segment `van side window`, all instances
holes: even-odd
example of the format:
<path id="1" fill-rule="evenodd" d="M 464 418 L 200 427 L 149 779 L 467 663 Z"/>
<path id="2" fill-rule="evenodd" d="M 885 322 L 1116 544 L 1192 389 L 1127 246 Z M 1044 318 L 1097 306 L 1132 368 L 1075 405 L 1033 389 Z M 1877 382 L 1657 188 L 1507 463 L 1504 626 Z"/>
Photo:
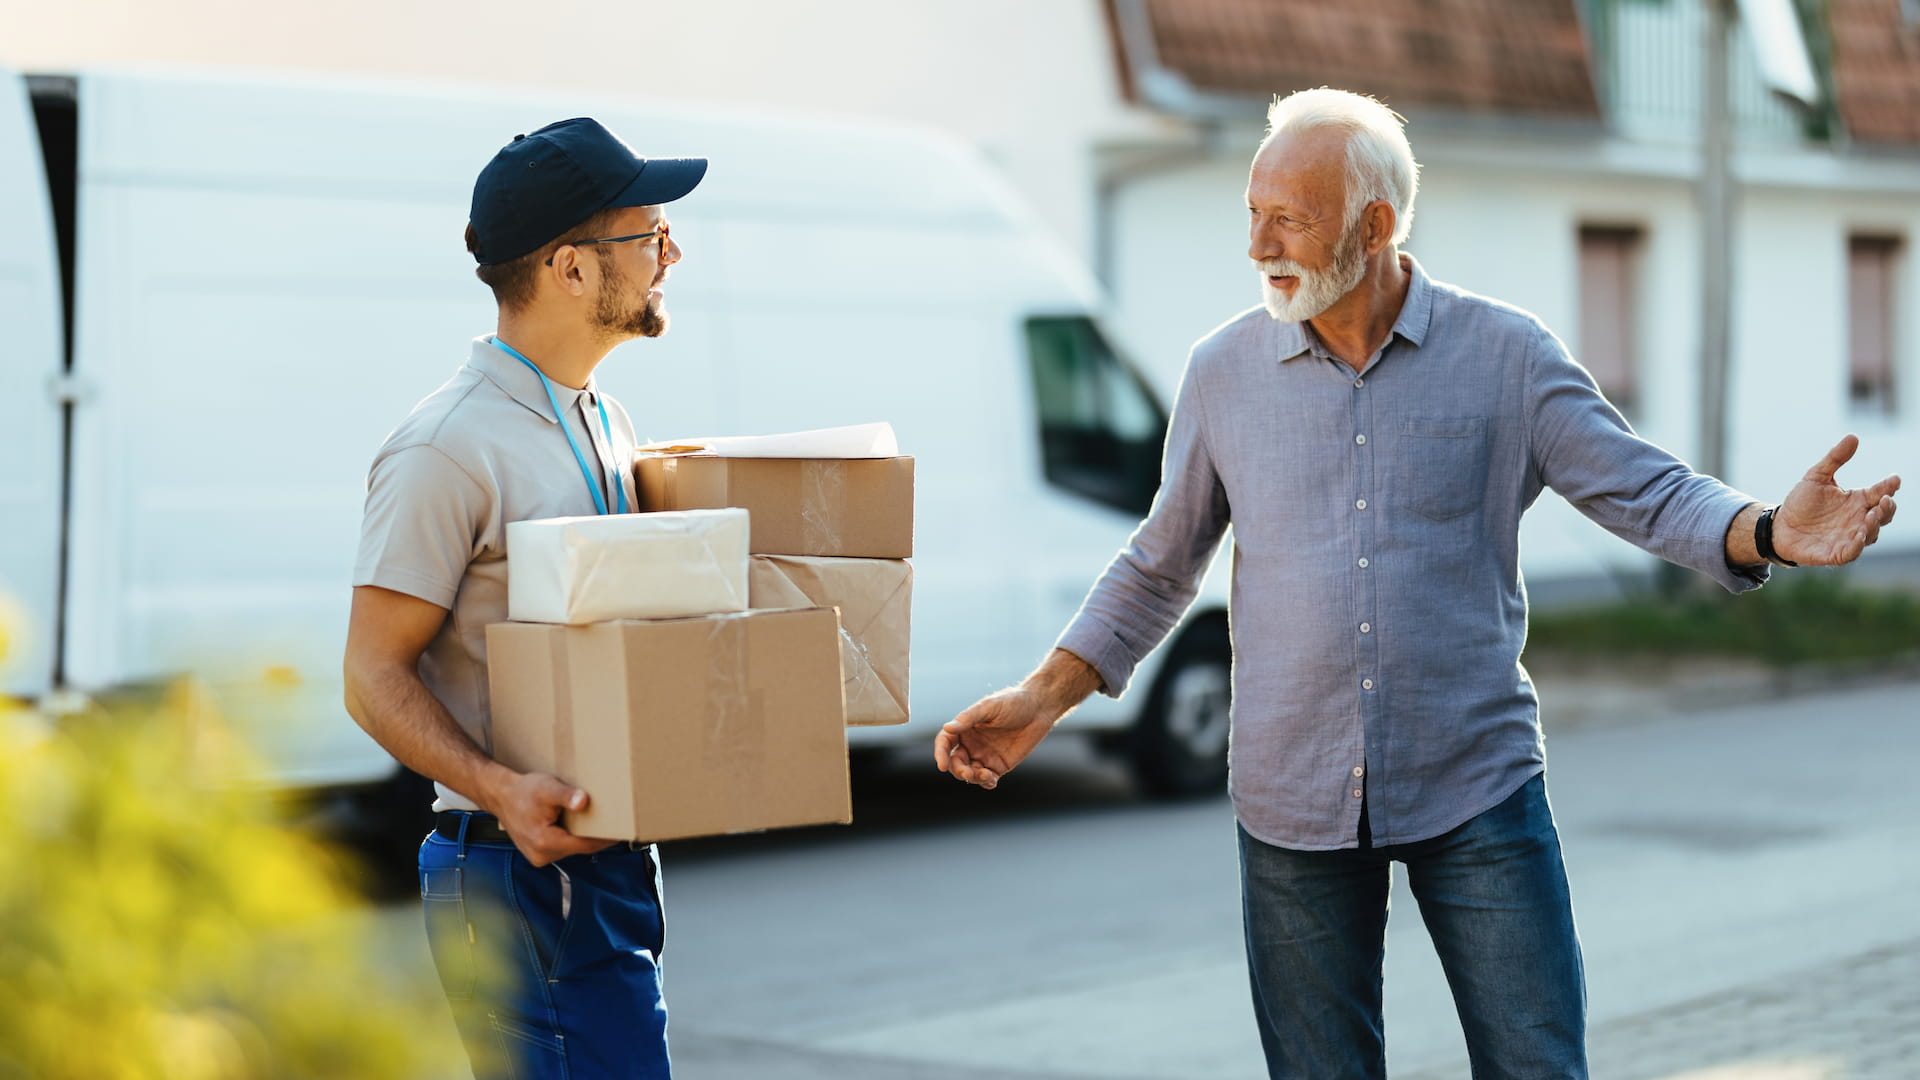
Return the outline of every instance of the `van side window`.
<path id="1" fill-rule="evenodd" d="M 1165 410 L 1139 374 L 1113 351 L 1089 318 L 1077 316 L 1029 318 L 1027 332 L 1038 409 L 1044 474 L 1050 484 L 1110 507 L 1141 517 L 1148 511 L 1159 486 L 1161 457 L 1168 422 Z"/>

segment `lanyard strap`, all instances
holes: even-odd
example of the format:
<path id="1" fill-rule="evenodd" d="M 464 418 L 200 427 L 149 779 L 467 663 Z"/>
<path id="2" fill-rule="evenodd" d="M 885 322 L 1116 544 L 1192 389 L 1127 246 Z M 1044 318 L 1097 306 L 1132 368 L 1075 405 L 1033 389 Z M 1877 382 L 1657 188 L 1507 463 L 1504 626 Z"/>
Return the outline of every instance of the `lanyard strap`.
<path id="1" fill-rule="evenodd" d="M 495 345 L 525 364 L 539 378 L 553 408 L 555 416 L 567 440 L 586 483 L 598 514 L 605 515 L 609 513 L 605 497 L 597 480 L 567 423 L 566 416 L 557 404 L 557 397 L 549 379 L 531 360 L 496 337 L 488 339 Z M 595 401 L 608 445 L 612 445 L 610 426 L 603 399 Z M 615 484 L 618 496 L 618 513 L 628 513 L 624 484 L 616 479 Z"/>

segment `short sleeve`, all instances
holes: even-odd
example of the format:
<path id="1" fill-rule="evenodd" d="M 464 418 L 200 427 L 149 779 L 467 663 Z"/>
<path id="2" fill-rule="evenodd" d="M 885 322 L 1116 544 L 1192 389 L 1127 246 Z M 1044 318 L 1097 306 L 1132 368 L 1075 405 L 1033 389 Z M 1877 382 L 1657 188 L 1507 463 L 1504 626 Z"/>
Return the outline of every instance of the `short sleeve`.
<path id="1" fill-rule="evenodd" d="M 450 609 L 467 570 L 491 510 L 491 500 L 480 484 L 442 451 L 422 443 L 386 453 L 376 460 L 370 475 L 353 586 L 372 585 L 404 593 Z"/>

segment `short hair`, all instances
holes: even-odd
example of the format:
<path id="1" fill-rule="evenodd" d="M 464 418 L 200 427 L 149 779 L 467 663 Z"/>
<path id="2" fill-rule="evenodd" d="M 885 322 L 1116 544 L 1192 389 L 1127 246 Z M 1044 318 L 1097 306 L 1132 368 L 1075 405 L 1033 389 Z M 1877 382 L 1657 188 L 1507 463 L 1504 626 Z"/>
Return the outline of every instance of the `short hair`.
<path id="1" fill-rule="evenodd" d="M 504 310 L 522 310 L 534 300 L 537 271 L 561 246 L 604 235 L 611 225 L 615 210 L 602 210 L 538 249 L 518 258 L 499 263 L 478 265 L 475 270 L 476 276 L 491 289 L 498 305 Z M 478 246 L 478 236 L 470 222 L 465 229 L 465 244 L 469 254 L 475 253 Z"/>
<path id="2" fill-rule="evenodd" d="M 1260 146 L 1262 151 L 1277 135 L 1333 127 L 1347 132 L 1346 157 L 1347 206 L 1345 228 L 1353 228 L 1365 206 L 1376 199 L 1389 202 L 1397 212 L 1392 244 L 1404 243 L 1412 224 L 1419 169 L 1404 131 L 1404 118 L 1373 97 L 1348 91 L 1322 87 L 1276 97 L 1268 112 L 1268 131 Z"/>

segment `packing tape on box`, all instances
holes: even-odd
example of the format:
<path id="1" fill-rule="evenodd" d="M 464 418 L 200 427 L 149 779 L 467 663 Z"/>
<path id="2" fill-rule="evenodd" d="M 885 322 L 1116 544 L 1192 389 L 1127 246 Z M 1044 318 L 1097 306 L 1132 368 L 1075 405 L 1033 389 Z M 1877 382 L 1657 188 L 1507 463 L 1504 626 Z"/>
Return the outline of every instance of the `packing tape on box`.
<path id="1" fill-rule="evenodd" d="M 736 577 L 720 576 L 727 586 L 728 605 L 742 611 L 749 609 L 748 578 L 747 573 L 738 573 Z M 741 565 L 742 549 L 737 548 L 725 553 L 718 551 L 713 543 L 714 537 L 709 533 L 702 545 L 707 559 L 707 565 L 718 568 L 737 567 Z"/>
<path id="2" fill-rule="evenodd" d="M 803 543 L 808 551 L 837 551 L 841 543 L 840 531 L 837 524 L 845 515 L 847 469 L 844 462 L 836 460 L 806 460 L 801 463 L 801 519 Z"/>
<path id="3" fill-rule="evenodd" d="M 766 763 L 766 712 L 763 701 L 752 690 L 747 620 L 744 613 L 713 617 L 708 632 L 708 671 L 706 695 L 709 724 L 703 733 L 702 750 L 707 767 L 725 769 L 742 781 L 734 790 L 754 793 L 752 800 L 731 807 L 729 831 L 738 831 L 765 817 L 759 805 L 764 798 Z"/>
<path id="4" fill-rule="evenodd" d="M 884 686 L 873 663 L 870 650 L 853 637 L 843 626 L 841 631 L 843 690 L 850 726 L 864 726 L 853 719 L 883 708 L 878 699 L 891 700 L 891 695 Z"/>
<path id="5" fill-rule="evenodd" d="M 842 653 L 843 685 L 850 688 L 862 681 L 862 671 L 869 672 L 873 671 L 871 655 L 867 647 L 855 638 L 843 624 L 840 629 Z"/>
<path id="6" fill-rule="evenodd" d="M 640 496 L 644 504 L 658 504 L 654 505 L 643 505 L 643 509 L 657 509 L 661 507 L 675 507 L 678 503 L 679 460 L 671 456 L 663 456 L 658 476 L 659 493 L 656 498 L 642 490 Z M 647 455 L 637 454 L 634 468 L 636 488 L 641 484 L 640 464 L 647 459 Z"/>
<path id="7" fill-rule="evenodd" d="M 554 688 L 554 760 L 558 768 L 566 770 L 561 776 L 577 776 L 579 772 L 575 754 L 575 737 L 571 688 L 570 653 L 565 632 L 547 635 L 554 677 L 551 681 Z"/>

